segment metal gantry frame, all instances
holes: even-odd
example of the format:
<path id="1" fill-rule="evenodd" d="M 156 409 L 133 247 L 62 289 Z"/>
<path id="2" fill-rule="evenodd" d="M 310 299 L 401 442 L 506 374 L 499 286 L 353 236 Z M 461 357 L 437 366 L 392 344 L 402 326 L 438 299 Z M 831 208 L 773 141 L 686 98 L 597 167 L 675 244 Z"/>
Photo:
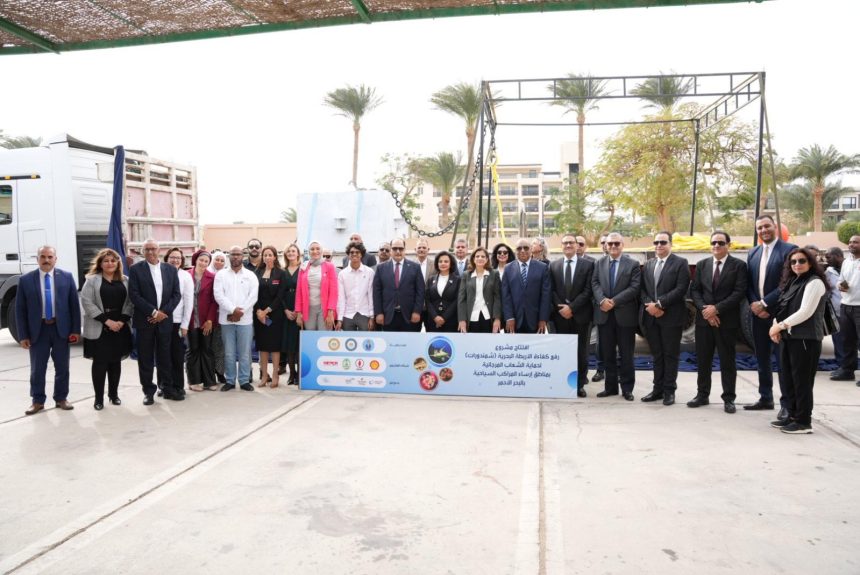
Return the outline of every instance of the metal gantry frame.
<path id="1" fill-rule="evenodd" d="M 769 127 L 766 110 L 765 83 L 766 73 L 762 71 L 694 74 L 661 74 L 655 75 L 584 77 L 578 78 L 588 83 L 590 93 L 592 82 L 604 84 L 609 94 L 599 96 L 599 100 L 626 99 L 643 99 L 632 91 L 646 80 L 658 80 L 657 87 L 663 87 L 662 79 L 676 79 L 682 84 L 692 81 L 688 92 L 658 92 L 657 96 L 675 99 L 711 97 L 717 98 L 692 117 L 665 120 L 655 119 L 632 121 L 586 122 L 583 126 L 596 126 L 691 122 L 695 131 L 694 169 L 691 193 L 690 236 L 694 232 L 698 181 L 700 134 L 754 102 L 759 101 L 759 131 L 756 170 L 755 217 L 760 215 L 764 139 L 767 135 L 771 174 L 774 170 Z M 597 99 L 589 93 L 581 97 L 558 97 L 557 87 L 560 82 L 570 81 L 570 77 L 555 78 L 492 80 L 482 82 L 482 105 L 479 119 L 480 141 L 476 161 L 479 167 L 480 180 L 478 202 L 478 245 L 480 245 L 484 225 L 483 200 L 483 180 L 485 169 L 485 123 L 491 133 L 491 141 L 495 142 L 495 131 L 498 126 L 579 126 L 576 122 L 538 123 L 499 122 L 495 106 L 505 102 L 544 102 L 586 100 Z M 491 225 L 489 204 L 492 194 L 492 181 L 487 190 L 487 224 L 484 245 L 488 246 Z M 772 190 L 775 200 L 777 227 L 781 225 L 774 177 Z M 699 90 L 703 80 L 722 87 Z M 496 95 L 497 88 L 504 89 L 502 96 Z M 539 92 L 550 92 L 549 95 L 534 95 Z M 515 95 L 508 94 L 513 87 Z M 754 243 L 758 242 L 753 230 Z"/>

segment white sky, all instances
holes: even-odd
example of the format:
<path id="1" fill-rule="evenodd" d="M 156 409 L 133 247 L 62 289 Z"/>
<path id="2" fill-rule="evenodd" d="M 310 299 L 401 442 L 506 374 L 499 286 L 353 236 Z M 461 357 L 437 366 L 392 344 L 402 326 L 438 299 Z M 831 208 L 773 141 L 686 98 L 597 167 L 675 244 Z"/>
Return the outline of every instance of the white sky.
<path id="1" fill-rule="evenodd" d="M 326 93 L 348 83 L 375 86 L 386 102 L 362 122 L 358 184 L 373 188 L 383 153 L 429 154 L 465 149 L 464 127 L 459 119 L 433 109 L 428 100 L 433 92 L 460 81 L 561 77 L 570 72 L 610 75 L 767 71 L 767 105 L 777 152 L 791 160 L 798 148 L 816 143 L 835 146 L 843 153 L 859 153 L 860 120 L 855 105 L 860 88 L 854 39 L 860 4 L 849 0 L 772 0 L 764 3 L 455 18 L 334 27 L 113 50 L 0 57 L 0 70 L 7 82 L 0 98 L 0 126 L 6 134 L 48 137 L 63 132 L 98 145 L 145 149 L 155 157 L 194 164 L 198 168 L 201 223 L 274 222 L 300 192 L 344 191 L 351 177 L 352 123 L 321 104 Z M 563 128 L 498 128 L 497 143 L 501 163 L 543 162 L 545 171 L 558 171 L 560 143 L 570 139 Z M 587 165 L 597 159 L 599 139 L 610 133 L 605 128 L 587 128 Z M 613 104 L 605 104 L 588 118 L 594 121 L 622 120 Z M 574 121 L 541 103 L 523 111 L 546 119 L 548 109 L 555 121 Z M 756 120 L 757 104 L 742 112 L 743 119 Z M 640 105 L 629 103 L 622 116 L 638 115 Z M 514 113 L 514 103 L 499 111 Z"/>

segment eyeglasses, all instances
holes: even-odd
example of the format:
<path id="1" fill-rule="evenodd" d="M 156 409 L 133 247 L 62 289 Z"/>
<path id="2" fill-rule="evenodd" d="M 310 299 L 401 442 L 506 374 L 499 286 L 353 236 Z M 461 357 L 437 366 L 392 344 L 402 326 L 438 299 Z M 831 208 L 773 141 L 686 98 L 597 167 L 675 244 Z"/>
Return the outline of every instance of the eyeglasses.
<path id="1" fill-rule="evenodd" d="M 379 248 L 378 252 L 388 252 L 391 250 L 388 248 Z"/>
<path id="2" fill-rule="evenodd" d="M 572 241 L 564 241 L 563 240 L 562 245 L 574 245 L 578 242 Z"/>
<path id="3" fill-rule="evenodd" d="M 509 255 L 509 252 L 506 250 L 500 250 L 495 254 L 498 256 L 505 256 Z"/>
<path id="4" fill-rule="evenodd" d="M 578 242 L 576 243 L 580 246 L 584 246 L 587 244 L 584 242 Z"/>
<path id="5" fill-rule="evenodd" d="M 526 251 L 530 250 L 530 247 L 528 246 L 518 246 L 517 248 L 516 246 L 516 251 L 520 252 L 521 251 Z"/>
<path id="6" fill-rule="evenodd" d="M 617 247 L 621 246 L 621 242 L 615 241 L 611 242 L 605 242 L 605 244 L 609 247 Z"/>
<path id="7" fill-rule="evenodd" d="M 654 240 L 653 243 L 653 245 L 658 246 L 658 245 L 662 246 L 670 244 L 668 240 Z"/>
<path id="8" fill-rule="evenodd" d="M 248 249 L 260 249 L 262 246 L 258 244 L 250 244 L 249 246 L 248 244 Z"/>
<path id="9" fill-rule="evenodd" d="M 727 242 L 725 241 L 714 240 L 716 241 L 711 241 L 711 246 L 722 246 L 720 247 L 727 245 Z"/>
<path id="10" fill-rule="evenodd" d="M 391 250 L 394 251 L 402 251 L 405 249 L 402 247 L 392 247 Z"/>
<path id="11" fill-rule="evenodd" d="M 795 259 L 791 259 L 790 261 L 790 265 L 803 265 L 807 263 L 809 261 L 805 258 L 799 258 Z"/>
<path id="12" fill-rule="evenodd" d="M 322 257 L 325 259 L 331 259 L 332 256 L 330 254 L 328 255 L 323 255 Z"/>

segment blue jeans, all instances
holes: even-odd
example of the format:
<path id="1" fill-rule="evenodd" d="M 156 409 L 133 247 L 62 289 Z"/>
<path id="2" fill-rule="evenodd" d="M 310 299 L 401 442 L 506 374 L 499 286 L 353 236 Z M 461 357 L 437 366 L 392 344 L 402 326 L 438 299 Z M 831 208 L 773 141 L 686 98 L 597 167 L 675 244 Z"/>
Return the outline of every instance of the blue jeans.
<path id="1" fill-rule="evenodd" d="M 224 353 L 225 363 L 224 374 L 227 384 L 237 385 L 237 361 L 238 363 L 238 379 L 239 385 L 245 384 L 250 380 L 251 372 L 251 345 L 253 337 L 253 324 L 241 325 L 221 324 L 221 333 L 224 346 Z"/>

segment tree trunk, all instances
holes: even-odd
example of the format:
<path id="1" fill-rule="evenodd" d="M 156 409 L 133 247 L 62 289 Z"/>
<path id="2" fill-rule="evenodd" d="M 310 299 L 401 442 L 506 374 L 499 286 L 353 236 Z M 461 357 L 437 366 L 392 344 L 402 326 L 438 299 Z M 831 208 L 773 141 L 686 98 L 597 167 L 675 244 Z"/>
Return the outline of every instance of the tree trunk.
<path id="1" fill-rule="evenodd" d="M 442 212 L 440 218 L 441 223 L 439 227 L 443 227 L 447 226 L 450 221 L 450 193 L 443 192 L 440 203 L 441 204 Z"/>
<path id="2" fill-rule="evenodd" d="M 358 164 L 359 144 L 359 139 L 360 125 L 358 122 L 354 122 L 354 141 L 353 158 L 352 181 L 353 186 L 357 189 L 358 188 L 357 175 Z"/>
<path id="3" fill-rule="evenodd" d="M 609 217 L 603 227 L 599 234 L 596 235 L 595 240 L 599 239 L 601 237 L 611 231 L 614 223 L 615 207 L 610 205 L 608 208 L 609 213 Z"/>
<path id="4" fill-rule="evenodd" d="M 584 167 L 584 130 L 585 114 L 581 112 L 577 114 L 578 132 L 578 164 L 577 183 L 578 189 L 581 189 Z"/>
<path id="5" fill-rule="evenodd" d="M 821 185 L 816 185 L 813 189 L 813 219 L 814 231 L 818 232 L 822 231 L 823 209 L 823 195 L 825 191 L 825 187 L 822 183 Z M 777 229 L 777 234 L 781 234 L 781 231 Z"/>
<path id="6" fill-rule="evenodd" d="M 469 213 L 469 225 L 466 237 L 468 245 L 473 248 L 476 247 L 478 218 L 477 214 L 478 204 L 478 196 L 483 191 L 476 189 L 470 198 Z M 467 164 L 463 182 L 464 192 L 468 186 L 474 171 L 474 148 L 476 137 L 476 131 L 474 127 L 466 130 L 467 140 Z M 476 187 L 478 184 L 478 180 L 476 180 Z M 456 237 L 456 229 L 454 234 Z"/>

